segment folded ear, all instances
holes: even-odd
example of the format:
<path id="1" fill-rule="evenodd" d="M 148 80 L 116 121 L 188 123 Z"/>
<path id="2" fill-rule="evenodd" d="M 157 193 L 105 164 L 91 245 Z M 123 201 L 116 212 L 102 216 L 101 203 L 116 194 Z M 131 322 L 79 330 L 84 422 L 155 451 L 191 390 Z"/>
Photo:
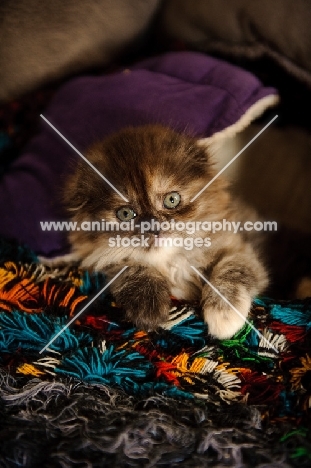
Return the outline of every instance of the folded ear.
<path id="1" fill-rule="evenodd" d="M 87 200 L 85 200 L 85 201 L 81 203 L 81 204 L 77 206 L 67 207 L 67 210 L 71 212 L 77 211 L 85 206 L 87 202 Z"/>
<path id="2" fill-rule="evenodd" d="M 62 192 L 62 203 L 65 209 L 70 212 L 75 212 L 85 206 L 89 200 L 90 196 L 90 188 L 92 183 L 91 178 L 90 169 L 84 161 L 79 161 L 73 172 L 68 175 L 64 180 Z"/>
<path id="3" fill-rule="evenodd" d="M 208 138 L 203 138 L 205 139 L 201 139 L 197 140 L 196 144 L 197 148 L 197 160 L 209 165 L 209 166 L 213 166 L 215 163 L 215 154 L 218 150 L 218 146 L 214 142 L 210 142 Z"/>
<path id="4" fill-rule="evenodd" d="M 197 146 L 206 151 L 207 154 L 211 154 L 213 152 L 213 148 L 216 146 L 212 143 L 214 142 L 208 138 L 197 139 Z"/>
<path id="5" fill-rule="evenodd" d="M 234 182 L 238 176 L 240 165 L 240 158 L 236 161 L 235 157 L 239 152 L 242 149 L 240 137 L 241 134 L 227 136 L 219 137 L 219 135 L 209 137 L 198 140 L 198 145 L 205 149 L 209 156 L 210 165 L 217 171 L 221 171 L 226 167 L 224 174 L 227 180 Z"/>

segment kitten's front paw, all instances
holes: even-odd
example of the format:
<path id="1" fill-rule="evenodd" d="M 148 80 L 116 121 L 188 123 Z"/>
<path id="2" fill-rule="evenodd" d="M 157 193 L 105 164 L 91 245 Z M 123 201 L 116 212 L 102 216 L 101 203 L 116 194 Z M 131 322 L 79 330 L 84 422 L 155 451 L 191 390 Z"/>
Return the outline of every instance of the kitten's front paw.
<path id="1" fill-rule="evenodd" d="M 238 331 L 242 328 L 248 315 L 251 306 L 252 298 L 246 288 L 241 285 L 236 285 L 234 294 L 222 295 L 237 309 L 238 313 L 227 304 L 209 285 L 204 285 L 202 293 L 202 299 L 204 319 L 208 326 L 208 330 L 211 335 L 219 339 L 226 339 L 230 338 Z"/>
<path id="2" fill-rule="evenodd" d="M 170 292 L 166 282 L 158 277 L 148 278 L 144 277 L 143 281 L 137 281 L 138 274 L 135 276 L 129 276 L 124 283 L 115 285 L 113 292 L 117 303 L 126 311 L 126 318 L 130 321 L 134 323 L 137 327 L 147 331 L 153 330 L 168 320 L 169 312 L 171 307 Z"/>
<path id="3" fill-rule="evenodd" d="M 161 294 L 145 296 L 145 297 L 139 294 L 138 296 L 132 295 L 128 304 L 124 304 L 127 319 L 134 323 L 137 327 L 147 331 L 155 330 L 162 323 L 166 322 L 168 318 L 171 305 L 169 297 L 166 293 L 163 297 Z"/>

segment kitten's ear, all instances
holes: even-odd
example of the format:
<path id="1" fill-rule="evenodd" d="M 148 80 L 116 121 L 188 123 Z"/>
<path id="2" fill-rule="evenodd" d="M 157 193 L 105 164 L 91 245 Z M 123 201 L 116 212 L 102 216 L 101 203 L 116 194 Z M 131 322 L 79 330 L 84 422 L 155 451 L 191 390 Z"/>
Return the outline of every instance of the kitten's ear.
<path id="1" fill-rule="evenodd" d="M 87 203 L 89 199 L 89 195 L 90 191 L 88 187 L 90 186 L 91 181 L 89 181 L 88 170 L 82 164 L 78 163 L 76 171 L 67 177 L 64 183 L 62 193 L 62 203 L 66 210 L 73 213 L 84 207 Z"/>
<path id="2" fill-rule="evenodd" d="M 210 151 L 213 146 L 211 142 L 210 143 L 209 138 L 205 138 L 197 140 L 197 146 L 204 149 L 208 152 Z"/>
<path id="3" fill-rule="evenodd" d="M 85 206 L 87 202 L 87 200 L 86 200 L 80 204 L 77 203 L 77 200 L 74 201 L 76 202 L 75 204 L 73 199 L 70 201 L 72 201 L 71 206 L 67 207 L 67 210 L 71 212 L 74 212 L 79 210 Z"/>
<path id="4" fill-rule="evenodd" d="M 76 190 L 76 186 L 69 182 L 68 184 L 68 181 L 63 190 L 62 197 L 62 204 L 66 210 L 67 211 L 73 214 L 81 209 L 87 204 L 88 200 L 82 193 Z"/>
<path id="5" fill-rule="evenodd" d="M 207 138 L 203 139 L 201 139 L 197 140 L 196 144 L 198 151 L 197 150 L 196 160 L 204 164 L 209 164 L 207 165 L 213 164 L 213 160 L 214 148 L 212 144 L 208 142 Z"/>

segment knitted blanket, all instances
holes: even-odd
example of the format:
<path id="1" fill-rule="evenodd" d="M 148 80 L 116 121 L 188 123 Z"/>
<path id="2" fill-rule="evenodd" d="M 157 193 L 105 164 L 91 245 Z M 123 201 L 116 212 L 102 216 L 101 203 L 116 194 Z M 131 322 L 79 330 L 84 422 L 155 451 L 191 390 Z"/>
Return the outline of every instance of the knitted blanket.
<path id="1" fill-rule="evenodd" d="M 102 295 L 44 351 L 39 353 L 49 341 L 105 284 L 105 275 L 90 274 L 75 267 L 67 267 L 62 270 L 50 270 L 40 264 L 31 250 L 2 241 L 0 247 L 0 310 L 1 414 L 1 466 L 168 466 L 225 466 L 311 466 L 310 424 L 309 420 L 311 392 L 311 343 L 310 338 L 311 300 L 296 302 L 276 302 L 266 298 L 256 298 L 250 317 L 252 323 L 273 346 L 275 351 L 247 325 L 230 340 L 219 341 L 211 338 L 199 314 L 199 305 L 173 301 L 169 319 L 157 332 L 147 333 L 132 326 L 109 295 Z"/>

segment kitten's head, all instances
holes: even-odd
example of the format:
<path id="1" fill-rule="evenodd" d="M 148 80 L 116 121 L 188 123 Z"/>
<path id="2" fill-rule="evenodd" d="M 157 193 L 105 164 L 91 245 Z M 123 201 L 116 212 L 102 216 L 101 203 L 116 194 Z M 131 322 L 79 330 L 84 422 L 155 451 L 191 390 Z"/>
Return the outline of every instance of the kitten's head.
<path id="1" fill-rule="evenodd" d="M 119 236 L 127 237 L 140 235 L 140 223 L 153 220 L 160 222 L 175 220 L 175 222 L 200 221 L 219 218 L 228 202 L 228 197 L 223 179 L 218 178 L 198 198 L 191 202 L 192 198 L 214 177 L 215 173 L 207 150 L 199 145 L 196 139 L 180 134 L 168 128 L 154 125 L 140 127 L 125 129 L 92 146 L 86 155 L 88 159 L 98 170 L 129 202 L 124 201 L 97 173 L 82 160 L 78 161 L 77 169 L 68 180 L 64 192 L 65 204 L 73 220 L 78 222 L 89 221 L 128 223 L 134 219 L 135 230 L 130 232 L 118 231 Z M 71 234 L 72 244 L 87 244 L 91 247 L 102 245 L 103 249 L 107 248 L 108 239 L 116 232 L 80 231 Z M 154 237 L 162 234 L 156 230 L 148 233 L 150 240 L 148 247 L 142 247 L 146 250 L 154 248 Z M 168 231 L 164 235 L 180 236 L 186 233 Z"/>

